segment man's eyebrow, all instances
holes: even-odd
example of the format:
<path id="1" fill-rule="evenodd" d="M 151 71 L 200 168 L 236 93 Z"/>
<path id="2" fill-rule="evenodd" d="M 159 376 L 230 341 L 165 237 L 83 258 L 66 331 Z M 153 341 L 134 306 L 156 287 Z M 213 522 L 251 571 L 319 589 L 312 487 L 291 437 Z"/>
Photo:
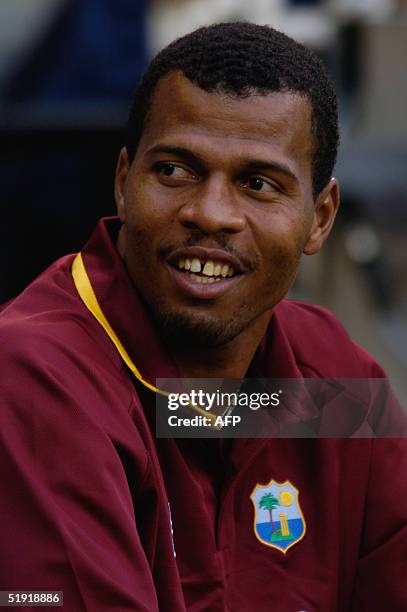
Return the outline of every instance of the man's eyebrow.
<path id="1" fill-rule="evenodd" d="M 186 148 L 177 146 L 166 145 L 162 144 L 158 144 L 153 147 L 147 151 L 147 155 L 151 156 L 158 153 L 163 153 L 176 156 L 181 157 L 188 159 L 197 163 L 201 163 L 198 157 L 193 152 Z"/>
<path id="2" fill-rule="evenodd" d="M 264 160 L 257 160 L 249 159 L 242 163 L 247 171 L 252 171 L 254 172 L 264 170 L 270 170 L 282 174 L 295 181 L 298 182 L 298 178 L 293 172 L 287 165 L 274 162 L 268 162 Z"/>

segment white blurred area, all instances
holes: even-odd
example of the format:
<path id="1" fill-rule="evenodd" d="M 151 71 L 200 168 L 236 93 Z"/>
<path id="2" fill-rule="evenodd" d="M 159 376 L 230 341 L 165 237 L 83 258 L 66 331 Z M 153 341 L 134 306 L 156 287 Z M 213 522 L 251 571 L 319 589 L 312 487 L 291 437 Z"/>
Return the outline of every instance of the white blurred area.
<path id="1" fill-rule="evenodd" d="M 225 21 L 247 20 L 259 24 L 272 24 L 275 28 L 283 31 L 295 38 L 312 45 L 318 45 L 330 42 L 335 34 L 335 28 L 327 9 L 301 8 L 295 10 L 287 6 L 284 0 L 233 0 L 178 0 L 171 2 L 160 2 L 155 4 L 151 13 L 150 30 L 151 51 L 154 54 L 172 40 L 204 24 Z"/>
<path id="2" fill-rule="evenodd" d="M 308 7 L 305 2 L 295 6 L 283 0 L 168 0 L 153 2 L 150 16 L 149 33 L 152 55 L 176 38 L 202 25 L 222 21 L 245 20 L 260 24 L 269 24 L 309 46 L 319 48 L 332 43 L 337 32 L 337 28 L 342 22 L 355 19 L 370 22 L 379 22 L 391 18 L 403 4 L 394 0 L 328 0 L 320 3 L 310 2 Z"/>
<path id="3" fill-rule="evenodd" d="M 0 83 L 13 69 L 24 55 L 41 37 L 53 19 L 56 12 L 63 4 L 65 0 L 0 0 Z"/>

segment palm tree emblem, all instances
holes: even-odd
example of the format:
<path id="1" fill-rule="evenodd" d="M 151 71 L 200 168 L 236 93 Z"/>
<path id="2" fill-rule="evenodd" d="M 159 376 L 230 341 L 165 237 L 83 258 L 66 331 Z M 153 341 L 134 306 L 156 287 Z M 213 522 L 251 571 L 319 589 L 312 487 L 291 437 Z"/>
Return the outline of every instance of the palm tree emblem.
<path id="1" fill-rule="evenodd" d="M 273 511 L 276 507 L 280 505 L 278 499 L 270 492 L 265 494 L 261 498 L 258 506 L 262 509 L 268 510 L 270 515 L 270 522 L 272 530 L 276 535 L 277 530 L 274 524 L 273 519 Z"/>

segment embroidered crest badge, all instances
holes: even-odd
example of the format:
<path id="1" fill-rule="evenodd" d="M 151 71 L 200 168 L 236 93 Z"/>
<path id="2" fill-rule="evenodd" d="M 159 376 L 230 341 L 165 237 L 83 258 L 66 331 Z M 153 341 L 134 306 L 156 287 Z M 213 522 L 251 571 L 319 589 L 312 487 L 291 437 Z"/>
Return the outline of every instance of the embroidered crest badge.
<path id="1" fill-rule="evenodd" d="M 303 538 L 306 532 L 306 523 L 298 499 L 300 491 L 288 480 L 280 483 L 272 479 L 267 485 L 256 484 L 250 496 L 254 506 L 254 532 L 258 540 L 263 544 L 279 550 L 284 553 Z"/>

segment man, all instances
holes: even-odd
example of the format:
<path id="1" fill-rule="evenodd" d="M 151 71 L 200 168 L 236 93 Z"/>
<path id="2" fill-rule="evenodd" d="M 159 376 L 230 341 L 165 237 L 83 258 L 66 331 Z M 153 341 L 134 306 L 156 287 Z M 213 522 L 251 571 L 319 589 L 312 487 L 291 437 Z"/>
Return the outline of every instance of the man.
<path id="1" fill-rule="evenodd" d="M 67 610 L 269 611 L 403 610 L 407 604 L 403 575 L 406 564 L 406 455 L 404 440 L 342 439 L 156 439 L 154 433 L 156 378 L 356 378 L 384 378 L 384 372 L 362 349 L 356 346 L 333 316 L 321 308 L 283 300 L 294 279 L 301 254 L 317 253 L 330 232 L 339 203 L 338 184 L 332 176 L 338 138 L 336 104 L 333 88 L 318 59 L 299 44 L 270 28 L 239 23 L 205 27 L 168 46 L 152 63 L 138 89 L 130 117 L 127 143 L 119 158 L 115 189 L 119 219 L 102 220 L 81 254 L 58 261 L 1 313 L 1 338 L 8 355 L 2 361 L 2 531 L 1 581 L 3 590 L 62 590 Z"/>

